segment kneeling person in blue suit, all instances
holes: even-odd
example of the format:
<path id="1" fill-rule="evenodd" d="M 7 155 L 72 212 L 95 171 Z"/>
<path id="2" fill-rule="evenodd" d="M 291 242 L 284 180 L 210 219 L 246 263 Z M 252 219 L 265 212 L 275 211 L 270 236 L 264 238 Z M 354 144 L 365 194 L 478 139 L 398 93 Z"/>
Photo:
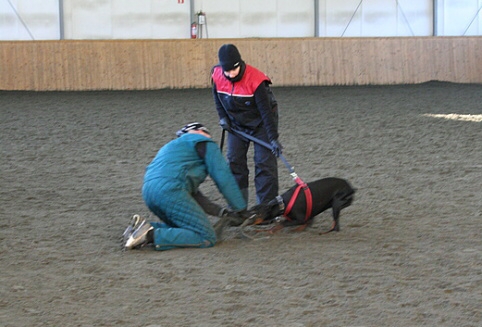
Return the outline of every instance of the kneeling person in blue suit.
<path id="1" fill-rule="evenodd" d="M 142 191 L 143 198 L 147 206 L 163 222 L 148 222 L 136 215 L 131 223 L 124 233 L 124 249 L 132 249 L 141 247 L 152 242 L 156 250 L 165 250 L 188 247 L 204 248 L 214 246 L 217 240 L 216 233 L 206 214 L 217 216 L 231 215 L 242 220 L 246 218 L 246 208 L 247 204 L 229 167 L 224 158 L 218 145 L 212 140 L 208 129 L 198 122 L 186 125 L 176 133 L 178 138 L 171 141 L 162 147 L 146 169 Z M 210 201 L 200 193 L 198 189 L 200 185 L 209 175 L 227 202 L 230 210 L 225 209 Z"/>

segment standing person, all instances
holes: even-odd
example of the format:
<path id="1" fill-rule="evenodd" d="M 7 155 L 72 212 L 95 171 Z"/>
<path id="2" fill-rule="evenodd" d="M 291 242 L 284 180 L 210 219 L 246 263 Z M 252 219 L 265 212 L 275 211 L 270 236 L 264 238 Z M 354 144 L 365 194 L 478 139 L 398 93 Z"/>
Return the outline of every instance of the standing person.
<path id="1" fill-rule="evenodd" d="M 249 173 L 247 161 L 247 152 L 251 142 L 231 131 L 234 129 L 240 130 L 272 145 L 272 150 L 268 149 L 254 142 L 255 184 L 257 204 L 266 203 L 278 196 L 278 175 L 277 158 L 282 152 L 282 147 L 278 140 L 278 113 L 277 104 L 270 87 L 271 81 L 265 74 L 256 68 L 245 63 L 242 59 L 237 47 L 232 44 L 223 44 L 218 51 L 219 64 L 212 69 L 213 93 L 215 104 L 218 113 L 220 126 L 229 132 L 227 143 L 227 160 L 246 201 L 248 202 Z"/>
<path id="2" fill-rule="evenodd" d="M 185 125 L 177 134 L 178 138 L 171 141 L 162 147 L 146 169 L 142 191 L 143 198 L 148 208 L 163 222 L 148 222 L 138 216 L 134 216 L 133 220 L 124 233 L 124 245 L 125 249 L 137 248 L 149 243 L 153 243 L 156 250 L 166 250 L 179 247 L 195 247 L 202 248 L 214 246 L 217 240 L 215 231 L 208 218 L 206 213 L 213 215 L 223 216 L 227 214 L 241 219 L 239 212 L 245 213 L 246 203 L 226 162 L 218 146 L 211 138 L 209 131 L 201 124 L 196 122 Z M 198 189 L 201 183 L 205 181 L 208 175 L 212 178 L 218 189 L 225 198 L 230 208 L 236 212 L 230 212 L 211 202 L 200 193 Z"/>

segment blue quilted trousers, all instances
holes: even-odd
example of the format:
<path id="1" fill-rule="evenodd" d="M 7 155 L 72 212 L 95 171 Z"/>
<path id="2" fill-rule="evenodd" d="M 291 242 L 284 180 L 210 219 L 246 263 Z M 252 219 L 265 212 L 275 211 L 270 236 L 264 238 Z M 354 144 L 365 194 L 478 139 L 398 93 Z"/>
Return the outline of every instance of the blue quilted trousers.
<path id="1" fill-rule="evenodd" d="M 144 184 L 142 191 L 144 200 L 148 208 L 163 221 L 150 223 L 154 226 L 154 245 L 156 250 L 167 250 L 175 248 L 192 247 L 202 248 L 214 246 L 216 242 L 216 234 L 205 212 L 191 194 L 179 185 L 177 185 L 171 181 L 157 180 L 153 180 Z"/>

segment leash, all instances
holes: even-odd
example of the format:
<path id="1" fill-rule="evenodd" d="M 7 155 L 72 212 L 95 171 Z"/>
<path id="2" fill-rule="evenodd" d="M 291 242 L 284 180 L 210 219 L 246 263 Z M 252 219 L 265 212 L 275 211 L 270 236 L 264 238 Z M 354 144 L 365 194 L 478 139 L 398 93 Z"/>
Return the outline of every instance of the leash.
<path id="1" fill-rule="evenodd" d="M 223 149 L 225 138 L 225 134 L 226 130 L 224 129 L 222 129 L 222 133 L 220 143 L 220 149 L 222 153 Z"/>
<path id="2" fill-rule="evenodd" d="M 261 145 L 270 150 L 272 149 L 271 145 L 268 143 L 240 130 L 232 129 L 233 132 L 245 138 Z M 294 167 L 289 164 L 286 159 L 281 153 L 279 157 L 288 169 L 290 173 L 294 180 L 296 180 L 296 178 L 299 178 L 295 171 L 294 172 Z"/>
<path id="3" fill-rule="evenodd" d="M 291 210 L 294 204 L 301 189 L 303 189 L 305 194 L 307 208 L 306 210 L 305 221 L 308 220 L 312 213 L 312 196 L 311 191 L 306 183 L 299 177 L 295 171 L 293 166 L 290 165 L 284 156 L 280 153 L 279 157 L 288 169 L 292 178 L 298 186 L 295 191 L 288 204 L 284 212 L 283 216 L 289 220 L 292 220 L 287 216 Z M 272 149 L 271 145 L 268 143 L 240 130 L 232 129 L 233 132 L 245 138 L 261 145 L 268 149 Z"/>

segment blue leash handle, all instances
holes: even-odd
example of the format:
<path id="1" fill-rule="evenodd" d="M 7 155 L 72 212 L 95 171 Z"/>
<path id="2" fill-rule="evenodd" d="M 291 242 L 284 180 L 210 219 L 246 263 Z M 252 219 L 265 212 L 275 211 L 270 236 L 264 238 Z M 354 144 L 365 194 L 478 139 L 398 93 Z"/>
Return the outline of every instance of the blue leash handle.
<path id="1" fill-rule="evenodd" d="M 234 129 L 232 129 L 233 132 L 245 138 L 261 145 L 271 150 L 272 148 L 270 144 L 251 135 L 242 131 Z M 298 176 L 294 170 L 294 167 L 289 164 L 285 157 L 281 154 L 278 156 L 288 169 L 293 179 L 297 179 L 299 177 Z"/>

